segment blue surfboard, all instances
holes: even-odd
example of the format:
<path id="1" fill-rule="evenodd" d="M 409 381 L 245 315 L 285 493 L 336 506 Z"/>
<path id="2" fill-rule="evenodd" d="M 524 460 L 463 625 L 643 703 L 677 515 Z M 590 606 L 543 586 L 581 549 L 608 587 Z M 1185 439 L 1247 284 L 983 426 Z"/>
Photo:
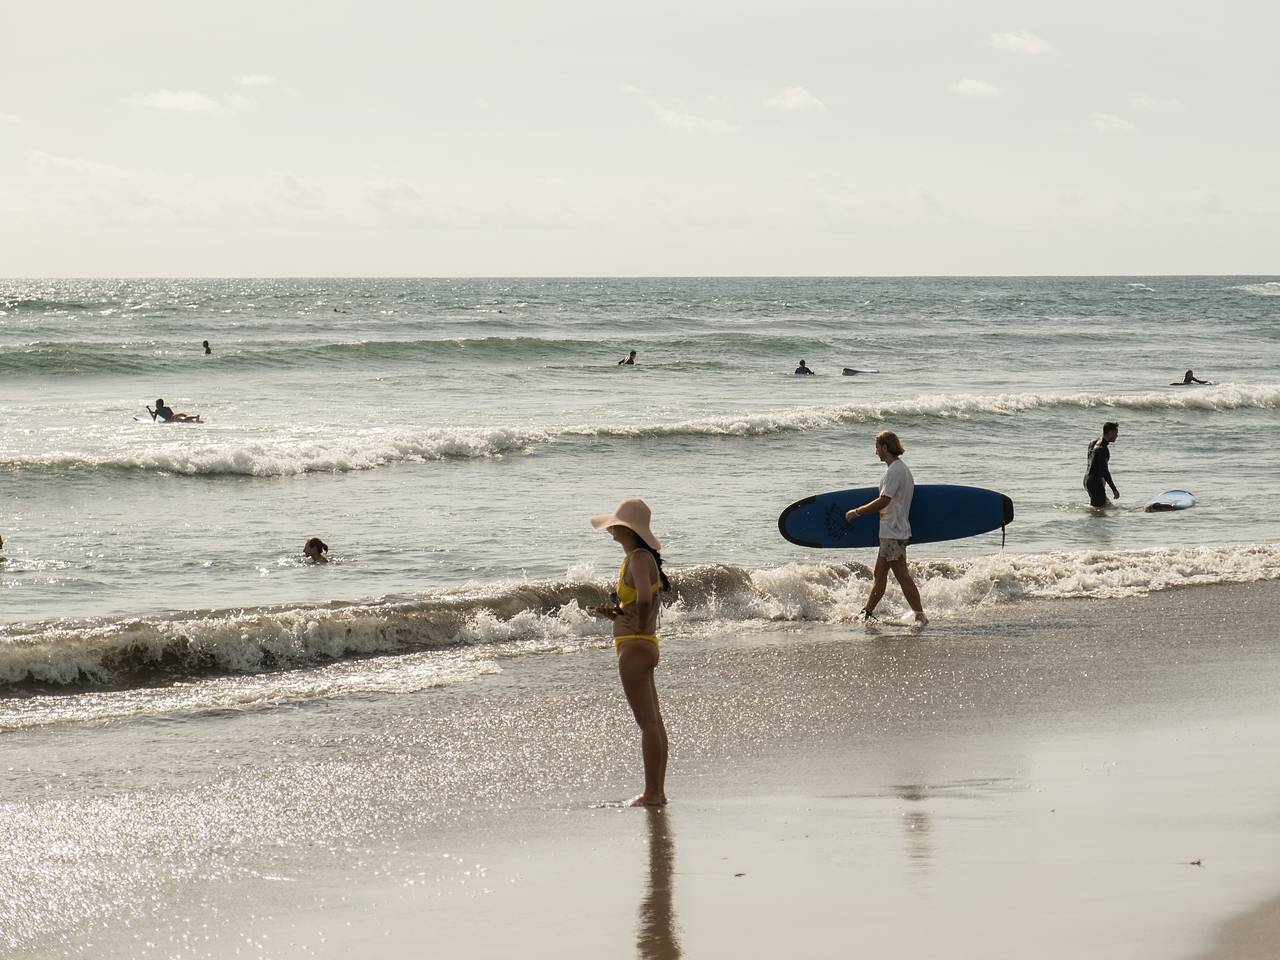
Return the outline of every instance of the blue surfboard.
<path id="1" fill-rule="evenodd" d="M 995 491 L 969 486 L 934 484 L 922 484 L 915 487 L 909 519 L 912 531 L 911 544 L 936 542 L 964 538 L 1002 529 L 1013 519 L 1014 511 L 1010 498 Z M 859 517 L 850 523 L 844 519 L 848 510 L 874 500 L 880 493 L 875 486 L 819 494 L 800 500 L 786 508 L 778 519 L 779 532 L 786 540 L 801 546 L 817 548 L 850 548 L 878 546 L 880 517 L 874 514 Z"/>

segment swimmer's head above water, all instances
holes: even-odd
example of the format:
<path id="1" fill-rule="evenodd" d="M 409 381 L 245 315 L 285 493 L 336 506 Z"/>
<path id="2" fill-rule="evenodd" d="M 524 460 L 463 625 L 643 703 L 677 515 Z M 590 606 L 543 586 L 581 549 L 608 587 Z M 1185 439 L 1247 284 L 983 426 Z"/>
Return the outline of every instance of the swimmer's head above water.
<path id="1" fill-rule="evenodd" d="M 312 537 L 305 542 L 303 551 L 304 557 L 313 562 L 318 563 L 325 563 L 329 562 L 326 555 L 329 549 L 328 545 L 323 541 L 317 537 Z"/>

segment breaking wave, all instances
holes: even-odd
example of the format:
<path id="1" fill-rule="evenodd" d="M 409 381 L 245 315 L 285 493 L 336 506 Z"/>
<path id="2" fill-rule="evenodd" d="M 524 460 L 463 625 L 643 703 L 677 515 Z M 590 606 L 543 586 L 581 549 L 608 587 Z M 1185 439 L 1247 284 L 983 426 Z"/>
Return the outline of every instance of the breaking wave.
<path id="1" fill-rule="evenodd" d="M 609 582 L 573 577 L 558 581 L 531 581 L 449 591 L 408 600 L 322 606 L 197 613 L 172 617 L 23 625 L 0 628 L 0 687 L 18 685 L 63 687 L 88 685 L 139 686 L 201 674 L 242 674 L 323 665 L 354 657 L 477 649 L 492 651 L 567 650 L 606 643 L 606 627 L 588 611 L 608 598 Z M 986 605 L 1040 599 L 1128 597 L 1179 586 L 1280 579 L 1280 546 L 1262 544 L 1116 552 L 1094 551 L 927 561 L 912 565 L 930 615 L 945 617 Z M 794 563 L 757 570 L 728 565 L 693 567 L 673 574 L 674 594 L 664 612 L 663 632 L 677 635 L 705 623 L 851 621 L 864 602 L 870 570 L 862 563 Z M 903 603 L 893 587 L 885 604 L 888 611 Z"/>
<path id="2" fill-rule="evenodd" d="M 107 451 L 60 451 L 0 458 L 0 469 L 141 471 L 191 475 L 291 476 L 305 473 L 365 470 L 396 463 L 493 458 L 546 445 L 590 439 L 642 440 L 691 437 L 762 437 L 816 431 L 842 425 L 906 420 L 999 418 L 1043 410 L 1064 409 L 1169 410 L 1209 413 L 1242 409 L 1280 410 L 1280 386 L 1225 384 L 1200 388 L 1175 388 L 1131 394 L 1107 393 L 1016 393 L 985 395 L 942 394 L 895 401 L 804 407 L 664 422 L 550 426 L 541 429 L 510 427 L 468 427 L 416 430 L 389 428 L 366 429 L 325 438 L 288 438 L 279 440 L 204 442 L 214 435 L 197 426 L 165 427 L 163 436 L 148 424 L 145 428 L 147 441 L 116 444 Z M 150 442 L 180 438 L 180 443 Z"/>

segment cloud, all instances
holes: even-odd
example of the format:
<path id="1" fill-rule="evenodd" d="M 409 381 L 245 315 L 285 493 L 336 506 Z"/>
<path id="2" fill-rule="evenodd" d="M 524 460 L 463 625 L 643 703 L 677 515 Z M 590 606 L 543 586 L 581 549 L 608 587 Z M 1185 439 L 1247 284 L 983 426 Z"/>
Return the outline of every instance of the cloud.
<path id="1" fill-rule="evenodd" d="M 1117 116 L 1096 111 L 1092 116 L 1092 123 L 1098 132 L 1104 134 L 1116 132 L 1127 132 L 1135 129 L 1133 124 Z"/>
<path id="2" fill-rule="evenodd" d="M 985 98 L 997 97 L 1003 95 L 1004 90 L 996 85 L 980 80 L 964 78 L 948 86 L 951 93 L 962 96 Z"/>
<path id="3" fill-rule="evenodd" d="M 1130 100 L 1131 105 L 1138 109 L 1168 109 L 1177 108 L 1183 106 L 1179 100 L 1171 98 L 1160 98 L 1144 93 L 1133 96 Z"/>
<path id="4" fill-rule="evenodd" d="M 827 112 L 827 106 L 803 86 L 791 86 L 783 89 L 773 96 L 765 100 L 763 104 L 766 108 L 788 112 Z"/>
<path id="5" fill-rule="evenodd" d="M 18 124 L 23 122 L 23 118 L 18 115 L 0 112 L 0 123 Z"/>
<path id="6" fill-rule="evenodd" d="M 1056 53 L 1055 47 L 1040 37 L 1027 31 L 992 34 L 989 41 L 992 47 L 1007 52 L 1028 56 L 1035 56 Z"/>
<path id="7" fill-rule="evenodd" d="M 31 151 L 28 155 L 31 171 L 37 175 L 46 175 L 63 171 L 94 178 L 103 179 L 125 178 L 132 175 L 131 171 L 82 158 L 66 157 L 49 154 L 43 151 Z"/>
<path id="8" fill-rule="evenodd" d="M 273 76 L 264 74 L 254 73 L 241 76 L 238 81 L 239 85 L 245 87 L 258 87 L 271 86 L 278 83 L 277 79 Z"/>
<path id="9" fill-rule="evenodd" d="M 728 132 L 733 128 L 729 124 L 722 120 L 715 118 L 707 118 L 681 111 L 673 110 L 661 107 L 655 107 L 655 114 L 660 123 L 671 128 L 691 133 L 719 134 Z"/>
<path id="10" fill-rule="evenodd" d="M 172 91 L 164 89 L 151 93 L 128 98 L 126 102 L 134 106 L 170 112 L 213 114 L 235 113 L 254 105 L 253 99 L 237 94 L 231 94 L 223 98 L 211 97 L 196 91 Z"/>

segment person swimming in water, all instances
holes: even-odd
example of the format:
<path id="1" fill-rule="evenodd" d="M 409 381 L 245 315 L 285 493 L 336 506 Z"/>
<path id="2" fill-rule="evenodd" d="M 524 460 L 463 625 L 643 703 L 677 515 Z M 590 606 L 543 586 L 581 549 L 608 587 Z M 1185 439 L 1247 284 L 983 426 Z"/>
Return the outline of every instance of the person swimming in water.
<path id="1" fill-rule="evenodd" d="M 212 353 L 210 344 L 208 340 L 204 340 L 202 344 L 205 355 L 211 355 Z"/>
<path id="2" fill-rule="evenodd" d="M 330 561 L 326 555 L 329 549 L 328 545 L 318 537 L 312 537 L 307 540 L 304 545 L 303 554 L 307 561 L 317 564 L 326 564 Z"/>
<path id="3" fill-rule="evenodd" d="M 814 375 L 814 371 L 807 367 L 805 359 L 800 359 L 798 368 L 794 371 L 795 375 Z"/>
<path id="4" fill-rule="evenodd" d="M 175 413 L 161 398 L 156 400 L 156 409 L 152 410 L 148 405 L 146 408 L 152 419 L 167 423 L 175 422 L 186 423 L 202 423 L 200 415 L 191 415 L 184 413 Z"/>
<path id="5" fill-rule="evenodd" d="M 1209 381 L 1196 378 L 1193 370 L 1189 369 L 1184 373 L 1184 378 L 1180 381 L 1175 381 L 1170 385 L 1185 385 L 1196 384 L 1207 385 Z"/>
<path id="6" fill-rule="evenodd" d="M 631 350 L 629 353 L 628 357 L 618 361 L 617 365 L 635 365 L 637 351 Z"/>
<path id="7" fill-rule="evenodd" d="M 622 547 L 625 557 L 619 572 L 613 603 L 594 608 L 594 615 L 612 620 L 619 674 L 626 697 L 640 731 L 645 784 L 643 793 L 631 801 L 631 806 L 662 806 L 666 804 L 665 778 L 668 755 L 668 741 L 653 675 L 661 657 L 657 627 L 661 605 L 661 593 L 671 591 L 670 581 L 663 571 L 660 544 L 650 528 L 651 510 L 642 499 L 623 500 L 613 513 L 592 517 L 589 523 L 597 530 L 603 529 Z"/>

